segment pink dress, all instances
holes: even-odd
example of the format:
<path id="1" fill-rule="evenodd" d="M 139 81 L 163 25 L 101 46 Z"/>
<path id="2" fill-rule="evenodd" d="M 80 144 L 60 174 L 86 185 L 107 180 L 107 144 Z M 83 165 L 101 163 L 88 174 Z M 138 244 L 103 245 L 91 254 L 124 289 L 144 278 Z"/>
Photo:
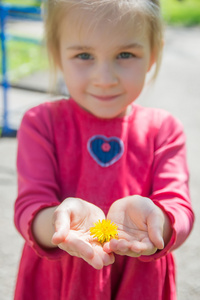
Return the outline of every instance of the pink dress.
<path id="1" fill-rule="evenodd" d="M 194 220 L 188 189 L 188 173 L 186 161 L 185 138 L 181 124 L 167 112 L 158 109 L 146 108 L 133 104 L 131 115 L 108 120 L 99 119 L 80 108 L 72 99 L 42 104 L 28 111 L 24 116 L 18 135 L 19 144 L 17 161 L 18 175 L 18 195 L 15 206 L 15 225 L 25 240 L 25 244 L 20 264 L 15 294 L 15 300 L 131 300 L 176 300 L 175 273 L 175 266 L 171 251 L 181 245 L 190 233 Z M 59 249 L 48 250 L 40 247 L 34 240 L 31 230 L 31 225 L 34 215 L 43 208 L 57 205 L 68 197 L 78 197 L 98 205 L 106 214 L 112 202 L 126 196 L 135 194 L 149 197 L 169 215 L 173 228 L 173 235 L 168 245 L 162 250 L 151 256 L 143 256 L 136 258 L 116 255 L 115 263 L 100 270 L 96 270 L 79 258 L 73 257 Z"/>

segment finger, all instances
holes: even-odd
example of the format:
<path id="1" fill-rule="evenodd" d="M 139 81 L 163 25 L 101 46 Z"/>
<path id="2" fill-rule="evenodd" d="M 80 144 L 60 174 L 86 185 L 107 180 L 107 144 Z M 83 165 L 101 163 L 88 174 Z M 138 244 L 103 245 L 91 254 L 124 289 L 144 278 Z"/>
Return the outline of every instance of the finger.
<path id="1" fill-rule="evenodd" d="M 52 243 L 56 245 L 57 245 L 63 242 L 66 238 L 70 228 L 70 218 L 69 214 L 64 211 L 60 209 L 61 210 L 56 210 L 54 213 L 53 219 L 53 223 L 55 230 L 55 232 L 52 238 Z"/>
<path id="2" fill-rule="evenodd" d="M 118 250 L 117 245 L 118 247 L 118 240 L 114 239 L 113 238 L 110 242 L 106 242 L 103 246 L 103 250 L 107 253 L 111 253 L 116 251 Z"/>
<path id="3" fill-rule="evenodd" d="M 98 270 L 102 269 L 104 265 L 103 260 L 100 254 L 99 248 L 103 249 L 102 248 L 100 244 L 99 246 L 98 244 L 94 242 L 94 243 L 91 244 L 91 246 L 93 249 L 94 253 L 93 257 L 89 258 L 88 258 L 84 256 L 82 258 L 89 264 L 94 268 Z"/>
<path id="4" fill-rule="evenodd" d="M 164 248 L 163 231 L 164 223 L 164 219 L 162 215 L 160 213 L 156 212 L 150 215 L 147 220 L 147 224 L 149 237 L 151 241 L 155 246 L 155 247 L 159 249 L 163 249 Z"/>
<path id="5" fill-rule="evenodd" d="M 150 255 L 154 254 L 157 250 L 157 249 L 154 245 L 149 239 L 145 239 L 145 240 L 141 242 L 139 241 L 134 241 L 131 245 L 130 250 L 135 253 L 142 255 Z"/>
<path id="6" fill-rule="evenodd" d="M 98 270 L 102 269 L 104 266 L 102 258 L 96 253 L 95 253 L 93 258 L 91 259 L 82 258 L 86 261 L 86 262 L 94 268 Z"/>
<path id="7" fill-rule="evenodd" d="M 124 255 L 132 257 L 138 257 L 142 255 L 151 255 L 157 251 L 157 248 L 153 245 L 149 239 L 145 239 L 147 240 L 142 242 L 138 241 L 132 241 L 130 242 L 122 239 L 120 240 L 112 240 L 112 242 L 106 243 L 103 247 L 104 251 L 108 253 L 111 251 L 119 255 Z"/>
<path id="8" fill-rule="evenodd" d="M 96 269 L 101 269 L 105 266 L 107 266 L 114 263 L 115 259 L 114 255 L 113 253 L 109 254 L 105 253 L 103 250 L 102 246 L 98 244 L 97 244 L 95 245 L 94 246 L 94 257 L 91 259 L 85 259 L 88 263 Z"/>
<path id="9" fill-rule="evenodd" d="M 70 254 L 70 255 L 80 257 L 84 259 L 92 259 L 94 256 L 94 251 L 90 243 L 85 240 L 84 240 L 82 236 L 77 236 L 77 234 L 75 231 L 71 230 L 68 234 L 67 237 L 63 243 L 59 244 L 59 247 L 63 250 Z"/>
<path id="10" fill-rule="evenodd" d="M 113 253 L 107 254 L 106 252 L 106 256 L 104 253 L 104 257 L 103 260 L 104 266 L 107 266 L 113 264 L 115 261 L 115 257 Z"/>
<path id="11" fill-rule="evenodd" d="M 137 246 L 138 241 L 134 241 L 130 242 L 122 239 L 117 241 L 119 242 L 118 243 L 115 251 L 114 252 L 119 255 L 124 255 L 132 257 L 139 257 L 141 254 L 141 247 L 134 246 L 135 242 Z"/>
<path id="12" fill-rule="evenodd" d="M 108 253 L 108 254 L 113 252 L 113 251 L 110 246 L 110 242 L 106 242 L 103 246 L 103 250 L 107 253 Z"/>
<path id="13" fill-rule="evenodd" d="M 94 247 L 95 254 L 96 252 L 101 258 L 104 266 L 106 266 L 114 263 L 115 259 L 115 258 L 113 253 L 106 253 L 101 245 L 97 244 Z"/>
<path id="14" fill-rule="evenodd" d="M 118 240 L 114 239 L 113 239 L 109 242 L 104 244 L 103 249 L 106 253 L 108 253 L 115 252 L 116 254 L 125 255 L 130 249 L 131 243 L 123 239 Z"/>

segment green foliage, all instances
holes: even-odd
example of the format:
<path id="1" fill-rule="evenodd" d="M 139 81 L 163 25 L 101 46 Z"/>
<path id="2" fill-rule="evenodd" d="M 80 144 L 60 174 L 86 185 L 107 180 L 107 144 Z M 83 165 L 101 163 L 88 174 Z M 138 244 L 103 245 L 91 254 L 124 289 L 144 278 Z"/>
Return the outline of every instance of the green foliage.
<path id="1" fill-rule="evenodd" d="M 7 58 L 8 72 L 8 76 L 11 81 L 15 81 L 29 74 L 38 70 L 48 69 L 47 55 L 46 52 L 41 45 L 40 45 L 29 43 L 18 41 L 13 41 L 11 40 L 6 43 L 7 49 Z M 0 75 L 1 73 L 1 60 L 0 62 Z M 1 50 L 0 53 L 1 55 Z"/>
<path id="2" fill-rule="evenodd" d="M 42 3 L 41 2 L 40 0 L 2 0 L 2 3 L 7 3 L 15 5 L 27 5 L 25 6 L 29 5 L 34 6 L 38 6 Z"/>
<path id="3" fill-rule="evenodd" d="M 166 22 L 166 23 L 170 24 L 187 25 L 185 26 L 191 25 L 195 25 L 200 24 L 200 0 L 160 0 L 161 2 L 162 9 L 164 18 Z M 3 3 L 9 3 L 17 5 L 29 5 L 40 6 L 40 5 L 42 1 L 40 0 L 2 0 Z"/>
<path id="4" fill-rule="evenodd" d="M 161 5 L 164 19 L 167 24 L 180 25 L 188 26 L 195 25 L 199 25 L 200 23 L 200 0 L 161 0 Z"/>

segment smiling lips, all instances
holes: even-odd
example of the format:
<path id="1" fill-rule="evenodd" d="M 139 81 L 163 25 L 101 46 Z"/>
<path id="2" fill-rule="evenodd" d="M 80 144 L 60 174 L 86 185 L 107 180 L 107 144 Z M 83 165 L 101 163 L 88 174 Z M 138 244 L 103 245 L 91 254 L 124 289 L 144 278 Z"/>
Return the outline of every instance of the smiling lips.
<path id="1" fill-rule="evenodd" d="M 109 101 L 110 101 L 114 100 L 121 95 L 117 94 L 118 95 L 104 95 L 100 96 L 102 95 L 97 95 L 91 94 L 91 96 L 98 100 L 102 101 L 106 101 L 104 102 Z"/>

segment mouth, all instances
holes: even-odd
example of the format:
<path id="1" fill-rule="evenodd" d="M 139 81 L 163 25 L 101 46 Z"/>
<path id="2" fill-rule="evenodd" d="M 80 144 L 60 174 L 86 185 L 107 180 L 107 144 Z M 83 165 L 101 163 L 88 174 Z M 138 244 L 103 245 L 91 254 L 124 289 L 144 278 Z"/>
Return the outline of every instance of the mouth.
<path id="1" fill-rule="evenodd" d="M 100 101 L 104 101 L 107 102 L 111 101 L 116 100 L 116 97 L 117 99 L 120 95 L 119 94 L 113 95 L 98 95 L 90 94 L 92 97 Z"/>

